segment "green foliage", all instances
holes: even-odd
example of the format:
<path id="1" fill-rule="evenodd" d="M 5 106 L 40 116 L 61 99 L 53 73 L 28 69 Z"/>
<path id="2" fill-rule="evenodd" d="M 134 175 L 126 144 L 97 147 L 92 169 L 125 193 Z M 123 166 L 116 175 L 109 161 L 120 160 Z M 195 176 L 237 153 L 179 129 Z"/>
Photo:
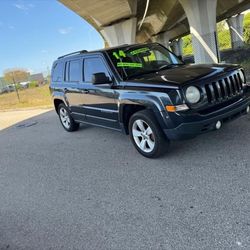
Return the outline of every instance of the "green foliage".
<path id="1" fill-rule="evenodd" d="M 244 24 L 244 40 L 246 44 L 250 44 L 250 13 L 247 13 L 244 17 L 243 26 Z"/>
<path id="2" fill-rule="evenodd" d="M 192 42 L 192 38 L 191 35 L 186 35 L 188 36 L 184 36 L 183 39 L 183 54 L 185 55 L 189 55 L 193 54 Z"/>
<path id="3" fill-rule="evenodd" d="M 37 81 L 31 81 L 29 84 L 29 88 L 34 88 L 39 86 Z"/>
<path id="4" fill-rule="evenodd" d="M 228 49 L 231 48 L 231 39 L 230 32 L 225 20 L 221 21 L 222 22 L 217 23 L 217 36 L 219 45 L 219 49 L 222 50 Z"/>
<path id="5" fill-rule="evenodd" d="M 221 50 L 230 49 L 231 47 L 231 38 L 229 29 L 225 29 L 225 27 L 223 31 L 222 29 L 221 31 L 216 34 L 218 34 L 218 38 L 219 48 Z"/>
<path id="6" fill-rule="evenodd" d="M 230 32 L 227 26 L 226 21 L 222 21 L 217 24 L 218 39 L 219 47 L 220 50 L 230 49 L 231 47 L 231 41 Z M 248 14 L 245 14 L 243 23 L 244 29 L 244 40 L 246 44 L 250 44 L 250 13 L 246 13 Z M 193 54 L 192 44 L 192 40 L 191 35 L 188 35 L 183 37 L 183 54 L 185 55 L 189 55 Z"/>
<path id="7" fill-rule="evenodd" d="M 15 88 L 18 90 L 22 89 L 22 87 L 18 82 L 16 85 L 15 83 Z"/>
<path id="8" fill-rule="evenodd" d="M 246 44 L 250 44 L 250 27 L 248 28 L 246 28 L 244 34 L 244 40 Z"/>
<path id="9" fill-rule="evenodd" d="M 249 28 L 250 24 L 250 12 L 246 14 L 245 14 L 243 22 L 244 27 L 248 26 Z"/>

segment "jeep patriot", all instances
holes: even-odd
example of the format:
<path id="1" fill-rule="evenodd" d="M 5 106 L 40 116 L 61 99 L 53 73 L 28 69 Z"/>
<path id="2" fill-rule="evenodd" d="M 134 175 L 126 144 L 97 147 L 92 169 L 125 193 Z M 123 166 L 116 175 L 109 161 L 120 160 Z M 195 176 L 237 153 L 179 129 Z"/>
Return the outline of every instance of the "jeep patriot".
<path id="1" fill-rule="evenodd" d="M 135 147 L 143 156 L 151 158 L 161 156 L 168 148 L 171 140 L 192 138 L 203 133 L 221 128 L 224 123 L 249 113 L 250 107 L 250 84 L 246 83 L 245 73 L 241 66 L 226 64 L 186 64 L 173 53 L 162 45 L 157 43 L 147 44 L 123 45 L 118 47 L 89 52 L 84 50 L 72 53 L 58 58 L 54 63 L 52 69 L 52 78 L 50 87 L 56 112 L 64 129 L 70 132 L 78 129 L 80 123 L 88 124 L 116 130 L 128 134 Z"/>

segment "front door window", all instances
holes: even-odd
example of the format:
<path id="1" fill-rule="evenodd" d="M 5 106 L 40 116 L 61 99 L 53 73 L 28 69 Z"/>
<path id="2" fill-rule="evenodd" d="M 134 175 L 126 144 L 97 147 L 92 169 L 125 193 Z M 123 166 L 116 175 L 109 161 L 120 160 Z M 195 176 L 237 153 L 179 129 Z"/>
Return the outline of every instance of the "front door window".
<path id="1" fill-rule="evenodd" d="M 84 81 L 87 82 L 92 82 L 92 78 L 93 74 L 98 73 L 105 73 L 106 76 L 111 80 L 107 69 L 102 60 L 103 59 L 97 58 L 88 58 L 84 60 Z"/>

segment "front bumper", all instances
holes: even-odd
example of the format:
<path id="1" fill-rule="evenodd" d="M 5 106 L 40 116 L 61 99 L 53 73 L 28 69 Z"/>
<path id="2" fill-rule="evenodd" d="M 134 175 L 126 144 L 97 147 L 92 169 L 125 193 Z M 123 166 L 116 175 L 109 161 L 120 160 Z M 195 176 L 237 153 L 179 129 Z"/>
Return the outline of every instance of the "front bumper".
<path id="1" fill-rule="evenodd" d="M 215 125 L 217 121 L 221 121 L 223 123 L 230 121 L 248 113 L 246 111 L 248 106 L 250 105 L 250 97 L 248 97 L 240 100 L 236 103 L 219 111 L 212 115 L 208 115 L 204 116 L 201 115 L 193 116 L 191 121 L 190 117 L 187 119 L 183 118 L 183 122 L 174 128 L 168 129 L 163 129 L 165 134 L 167 138 L 171 140 L 188 139 L 193 138 L 198 135 L 204 133 L 215 130 Z"/>

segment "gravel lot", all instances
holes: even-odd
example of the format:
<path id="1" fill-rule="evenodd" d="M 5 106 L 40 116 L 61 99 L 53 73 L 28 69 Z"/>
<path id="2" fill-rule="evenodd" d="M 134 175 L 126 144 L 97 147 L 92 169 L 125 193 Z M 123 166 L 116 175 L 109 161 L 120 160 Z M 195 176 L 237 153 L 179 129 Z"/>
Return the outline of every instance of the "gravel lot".
<path id="1" fill-rule="evenodd" d="M 0 131 L 0 249 L 22 249 L 26 250 L 55 249 L 112 249 L 116 250 L 127 249 L 153 249 L 199 249 L 250 249 L 250 116 L 246 116 L 226 125 L 220 130 L 186 141 L 174 142 L 170 150 L 164 158 L 153 160 L 146 159 L 137 153 L 127 137 L 119 133 L 99 128 L 82 126 L 80 130 L 74 133 L 66 133 L 61 126 L 55 112 L 48 112 L 4 130 Z"/>

